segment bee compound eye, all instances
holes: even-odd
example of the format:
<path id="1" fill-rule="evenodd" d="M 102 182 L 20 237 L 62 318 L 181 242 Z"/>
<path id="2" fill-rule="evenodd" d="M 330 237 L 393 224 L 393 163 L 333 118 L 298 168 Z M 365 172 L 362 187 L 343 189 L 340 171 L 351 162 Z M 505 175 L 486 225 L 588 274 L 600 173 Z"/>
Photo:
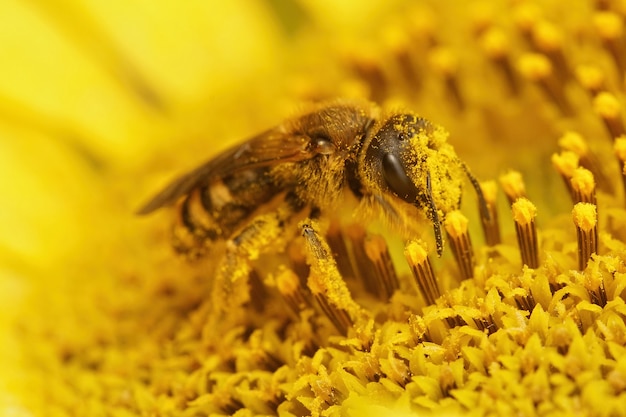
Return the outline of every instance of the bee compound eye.
<path id="1" fill-rule="evenodd" d="M 382 158 L 383 175 L 388 186 L 397 196 L 410 203 L 414 204 L 418 195 L 418 191 L 414 184 L 406 173 L 399 160 L 394 154 L 386 153 Z"/>
<path id="2" fill-rule="evenodd" d="M 331 154 L 335 152 L 335 146 L 329 138 L 325 137 L 314 137 L 311 143 L 313 149 L 316 154 L 327 155 Z"/>

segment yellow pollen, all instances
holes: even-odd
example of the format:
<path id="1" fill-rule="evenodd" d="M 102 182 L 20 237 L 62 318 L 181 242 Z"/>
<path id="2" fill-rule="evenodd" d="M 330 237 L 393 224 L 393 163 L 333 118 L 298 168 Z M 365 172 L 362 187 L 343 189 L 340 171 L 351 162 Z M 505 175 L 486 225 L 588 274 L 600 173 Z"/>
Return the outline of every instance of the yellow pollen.
<path id="1" fill-rule="evenodd" d="M 468 220 L 460 211 L 456 210 L 447 214 L 445 222 L 445 230 L 449 233 L 451 237 L 457 238 L 467 233 Z"/>
<path id="2" fill-rule="evenodd" d="M 563 42 L 563 35 L 559 29 L 554 25 L 546 21 L 542 21 L 533 26 L 533 39 L 538 48 L 542 51 L 547 52 L 561 49 Z"/>
<path id="3" fill-rule="evenodd" d="M 526 191 L 522 176 L 518 171 L 512 170 L 504 174 L 499 177 L 500 183 L 505 193 L 509 199 L 511 203 L 518 198 L 526 195 Z"/>
<path id="4" fill-rule="evenodd" d="M 505 32 L 498 28 L 491 28 L 485 32 L 481 39 L 481 45 L 483 49 L 488 56 L 492 58 L 500 58 L 507 55 L 509 51 L 509 42 Z"/>
<path id="5" fill-rule="evenodd" d="M 615 140 L 614 145 L 614 151 L 618 159 L 623 162 L 626 162 L 626 136 L 620 136 Z"/>
<path id="6" fill-rule="evenodd" d="M 532 53 L 526 53 L 518 60 L 518 69 L 524 77 L 533 81 L 537 81 L 545 79 L 550 76 L 553 72 L 552 64 L 548 58 L 542 54 Z"/>
<path id="7" fill-rule="evenodd" d="M 594 193 L 596 185 L 592 172 L 587 169 L 582 167 L 577 167 L 573 172 L 571 176 L 571 181 L 572 187 L 583 195 L 590 195 Z"/>
<path id="8" fill-rule="evenodd" d="M 453 51 L 450 49 L 442 47 L 438 47 L 432 51 L 429 57 L 429 61 L 435 71 L 439 72 L 443 75 L 448 76 L 452 75 L 456 73 L 458 68 L 458 59 Z"/>
<path id="9" fill-rule="evenodd" d="M 595 66 L 589 65 L 580 65 L 576 68 L 575 72 L 577 79 L 582 86 L 586 89 L 595 93 L 598 92 L 604 88 L 605 80 L 605 73 L 599 68 Z"/>
<path id="10" fill-rule="evenodd" d="M 595 204 L 587 203 L 577 203 L 574 207 L 572 214 L 575 225 L 585 232 L 589 232 L 596 226 L 597 222 L 597 209 Z"/>
<path id="11" fill-rule="evenodd" d="M 497 183 L 492 180 L 490 181 L 485 181 L 480 183 L 481 189 L 486 202 L 491 203 L 495 203 L 497 196 L 497 188 L 498 190 Z"/>
<path id="12" fill-rule="evenodd" d="M 617 14 L 612 12 L 596 12 L 594 15 L 592 20 L 595 28 L 601 38 L 609 40 L 615 40 L 622 37 L 624 30 L 623 18 Z"/>
<path id="13" fill-rule="evenodd" d="M 616 96 L 610 93 L 606 92 L 601 92 L 593 101 L 593 107 L 596 113 L 602 117 L 606 119 L 614 119 L 620 117 L 621 111 L 621 105 L 618 100 Z"/>
<path id="14" fill-rule="evenodd" d="M 535 205 L 526 198 L 520 198 L 512 205 L 513 217 L 515 222 L 521 225 L 525 225 L 533 222 L 536 216 L 537 210 Z"/>
<path id="15" fill-rule="evenodd" d="M 551 158 L 554 167 L 558 170 L 560 174 L 568 178 L 571 177 L 574 171 L 579 165 L 579 157 L 576 153 L 569 151 L 565 151 L 558 154 L 553 154 Z"/>
<path id="16" fill-rule="evenodd" d="M 564 133 L 558 141 L 559 146 L 564 149 L 570 151 L 574 152 L 578 156 L 586 155 L 589 150 L 587 144 L 583 138 L 580 134 L 576 132 L 569 131 Z"/>

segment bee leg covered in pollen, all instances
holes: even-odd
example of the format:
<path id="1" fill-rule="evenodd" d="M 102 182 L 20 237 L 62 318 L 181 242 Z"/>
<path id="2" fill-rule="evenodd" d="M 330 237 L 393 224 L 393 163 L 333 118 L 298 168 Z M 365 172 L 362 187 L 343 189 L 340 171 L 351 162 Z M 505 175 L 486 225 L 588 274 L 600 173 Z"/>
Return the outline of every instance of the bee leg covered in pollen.
<path id="1" fill-rule="evenodd" d="M 319 307 L 341 333 L 346 334 L 350 328 L 364 317 L 365 313 L 361 307 L 354 301 L 347 286 L 340 273 L 335 260 L 328 244 L 319 230 L 319 224 L 315 220 L 307 219 L 298 225 L 305 240 L 307 260 L 310 266 L 310 272 L 307 284 Z"/>
<path id="2" fill-rule="evenodd" d="M 252 262 L 265 252 L 275 251 L 277 245 L 284 245 L 284 226 L 300 208 L 291 201 L 287 201 L 274 211 L 256 216 L 227 242 L 224 256 L 220 260 L 214 278 L 210 303 L 215 323 L 210 323 L 205 329 L 217 329 L 224 325 L 231 327 L 233 321 L 237 322 L 241 309 L 239 307 L 250 301 L 250 289 L 249 276 L 252 270 Z"/>

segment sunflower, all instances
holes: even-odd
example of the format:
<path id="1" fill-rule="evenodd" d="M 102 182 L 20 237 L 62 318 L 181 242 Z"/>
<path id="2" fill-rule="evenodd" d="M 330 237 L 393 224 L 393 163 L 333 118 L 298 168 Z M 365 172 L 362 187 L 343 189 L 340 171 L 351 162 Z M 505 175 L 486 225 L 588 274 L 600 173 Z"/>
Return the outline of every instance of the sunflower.
<path id="1" fill-rule="evenodd" d="M 626 67 L 625 4 L 617 0 L 383 1 L 311 1 L 185 2 L 178 5 L 62 0 L 54 2 L 6 2 L 1 5 L 0 158 L 2 196 L 0 244 L 0 329 L 0 411 L 12 416 L 397 415 L 625 415 L 626 394 L 626 195 L 626 131 L 623 120 Z M 439 258 L 428 241 L 399 242 L 390 233 L 356 224 L 329 225 L 326 234 L 333 260 L 323 268 L 301 254 L 289 254 L 292 263 L 269 268 L 253 267 L 236 294 L 254 292 L 255 297 L 218 301 L 233 306 L 225 323 L 213 316 L 211 278 L 215 260 L 205 258 L 192 262 L 175 255 L 170 247 L 171 214 L 166 209 L 145 218 L 134 215 L 142 200 L 173 176 L 209 158 L 224 148 L 280 122 L 302 104 L 340 98 L 374 101 L 384 108 L 410 108 L 449 131 L 449 141 L 477 178 L 485 200 L 481 205 L 467 192 L 460 211 L 448 214 L 445 223 L 446 252 Z"/>

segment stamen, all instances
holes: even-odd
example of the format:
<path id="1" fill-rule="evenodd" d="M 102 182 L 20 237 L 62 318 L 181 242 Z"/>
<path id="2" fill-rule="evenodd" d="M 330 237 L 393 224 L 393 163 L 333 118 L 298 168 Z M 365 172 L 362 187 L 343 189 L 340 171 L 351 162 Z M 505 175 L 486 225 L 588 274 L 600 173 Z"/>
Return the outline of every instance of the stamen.
<path id="1" fill-rule="evenodd" d="M 585 168 L 581 167 L 575 169 L 571 178 L 571 184 L 573 192 L 573 198 L 575 203 L 585 202 L 586 203 L 596 204 L 595 183 L 593 173 Z"/>
<path id="2" fill-rule="evenodd" d="M 572 212 L 573 220 L 576 227 L 578 246 L 578 256 L 579 270 L 584 270 L 592 256 L 590 255 L 597 253 L 597 210 L 596 205 L 591 203 L 582 202 L 576 204 Z"/>
<path id="3" fill-rule="evenodd" d="M 459 86 L 458 77 L 458 59 L 451 49 L 440 47 L 436 47 L 430 54 L 430 59 L 429 61 L 434 71 L 442 76 L 444 80 L 447 92 L 451 97 L 455 103 L 458 110 L 462 110 L 465 106 L 464 100 Z"/>
<path id="4" fill-rule="evenodd" d="M 579 158 L 579 164 L 593 173 L 596 179 L 599 188 L 611 193 L 613 192 L 614 186 L 610 178 L 607 177 L 603 172 L 602 165 L 594 154 L 590 150 L 585 140 L 579 133 L 569 131 L 565 133 L 558 141 L 560 147 L 568 151 L 574 152 Z"/>
<path id="5" fill-rule="evenodd" d="M 518 242 L 521 254 L 522 263 L 530 268 L 537 268 L 539 264 L 537 234 L 535 220 L 537 211 L 535 205 L 527 199 L 522 197 L 517 200 L 512 206 L 513 218 L 514 218 Z"/>
<path id="6" fill-rule="evenodd" d="M 588 91 L 591 97 L 595 97 L 606 88 L 606 80 L 604 71 L 597 67 L 589 65 L 581 65 L 576 68 L 576 78 L 583 88 Z"/>
<path id="7" fill-rule="evenodd" d="M 607 92 L 601 92 L 593 99 L 593 107 L 595 111 L 602 119 L 610 135 L 613 140 L 626 133 L 621 115 L 622 111 L 621 105 L 615 95 Z"/>
<path id="8" fill-rule="evenodd" d="M 436 278 L 433 271 L 432 266 L 428 257 L 426 248 L 421 242 L 412 241 L 407 244 L 404 253 L 415 278 L 419 289 L 427 304 L 430 305 L 434 304 L 436 299 L 441 295 Z"/>
<path id="9" fill-rule="evenodd" d="M 540 20 L 542 12 L 537 4 L 529 2 L 521 2 L 514 8 L 514 17 L 515 23 L 522 34 L 530 42 L 533 27 Z"/>
<path id="10" fill-rule="evenodd" d="M 468 220 L 459 210 L 455 210 L 447 214 L 445 222 L 445 227 L 455 259 L 460 270 L 463 279 L 468 279 L 472 277 L 474 264 L 473 251 L 467 225 L 468 225 Z"/>
<path id="11" fill-rule="evenodd" d="M 571 178 L 575 170 L 579 164 L 579 157 L 573 152 L 569 151 L 565 151 L 558 154 L 553 154 L 551 158 L 553 165 L 560 174 L 569 193 L 574 201 L 574 192 L 572 188 Z"/>
<path id="12" fill-rule="evenodd" d="M 307 294 L 301 284 L 300 279 L 296 273 L 290 269 L 286 268 L 282 268 L 279 272 L 276 278 L 276 285 L 278 290 L 285 300 L 287 304 L 296 315 L 301 311 L 310 306 Z"/>
<path id="13" fill-rule="evenodd" d="M 509 91 L 513 94 L 517 94 L 519 91 L 519 84 L 509 57 L 510 49 L 509 42 L 504 31 L 498 28 L 491 28 L 481 37 L 481 45 L 484 52 L 494 63 L 496 67 L 506 81 Z"/>
<path id="14" fill-rule="evenodd" d="M 623 79 L 623 74 L 626 69 L 625 60 L 626 56 L 624 52 L 623 40 L 624 30 L 623 17 L 613 12 L 596 12 L 593 17 L 593 23 L 598 34 L 604 46 L 611 56 L 615 65 L 617 73 L 619 74 L 620 79 Z"/>
<path id="15" fill-rule="evenodd" d="M 379 235 L 371 235 L 365 241 L 365 251 L 368 257 L 374 264 L 377 274 L 377 282 L 379 290 L 378 296 L 387 301 L 399 287 L 399 283 L 396 273 L 385 239 Z"/>
<path id="16" fill-rule="evenodd" d="M 525 53 L 520 59 L 518 63 L 518 68 L 521 74 L 527 79 L 537 84 L 552 101 L 561 112 L 566 115 L 572 114 L 571 106 L 566 97 L 563 82 L 559 78 L 554 69 L 552 63 L 545 55 L 534 53 Z"/>
<path id="17" fill-rule="evenodd" d="M 499 180 L 504 192 L 507 197 L 509 204 L 513 204 L 517 199 L 526 196 L 526 191 L 522 176 L 518 171 L 512 170 L 500 176 Z"/>
<path id="18" fill-rule="evenodd" d="M 546 55 L 550 60 L 556 70 L 556 76 L 562 80 L 569 78 L 571 74 L 563 52 L 563 34 L 559 28 L 546 20 L 538 21 L 533 27 L 532 34 L 533 43 L 537 50 Z"/>
<path id="19" fill-rule="evenodd" d="M 481 221 L 485 238 L 485 241 L 488 246 L 493 246 L 501 243 L 500 228 L 499 228 L 497 208 L 496 200 L 497 196 L 497 186 L 495 181 L 486 181 L 479 184 L 482 191 L 489 216 L 488 218 L 481 212 Z"/>

